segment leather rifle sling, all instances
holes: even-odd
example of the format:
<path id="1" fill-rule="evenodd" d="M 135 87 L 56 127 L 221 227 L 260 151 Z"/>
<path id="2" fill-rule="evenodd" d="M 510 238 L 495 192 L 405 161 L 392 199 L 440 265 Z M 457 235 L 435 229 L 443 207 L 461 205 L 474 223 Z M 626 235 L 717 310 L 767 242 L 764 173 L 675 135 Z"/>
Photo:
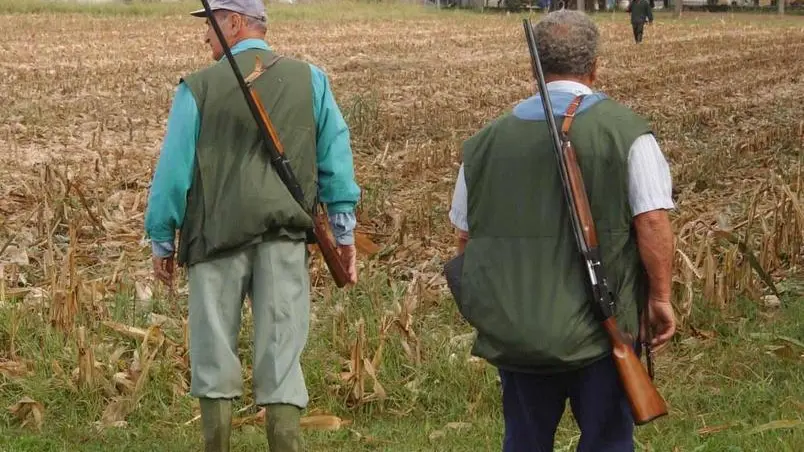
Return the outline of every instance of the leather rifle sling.
<path id="1" fill-rule="evenodd" d="M 562 138 L 566 142 L 569 138 L 568 134 L 576 113 L 585 95 L 578 95 L 571 102 L 566 110 L 562 124 L 561 130 Z"/>

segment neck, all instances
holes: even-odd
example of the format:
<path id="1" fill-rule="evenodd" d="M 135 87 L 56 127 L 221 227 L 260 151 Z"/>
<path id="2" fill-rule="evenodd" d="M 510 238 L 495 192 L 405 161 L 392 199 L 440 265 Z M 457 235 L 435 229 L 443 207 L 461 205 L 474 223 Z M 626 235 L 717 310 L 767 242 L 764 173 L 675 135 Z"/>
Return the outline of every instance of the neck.
<path id="1" fill-rule="evenodd" d="M 244 34 L 238 35 L 234 37 L 229 45 L 230 49 L 231 48 L 243 41 L 251 39 L 263 39 L 255 33 L 251 33 L 249 34 Z"/>
<path id="2" fill-rule="evenodd" d="M 556 81 L 570 81 L 580 83 L 590 88 L 591 88 L 592 82 L 588 76 L 582 76 L 582 77 L 571 75 L 565 75 L 545 74 L 545 83 L 548 83 Z"/>
<path id="3" fill-rule="evenodd" d="M 242 40 L 255 39 L 261 39 L 261 40 L 265 38 L 265 35 L 259 32 L 251 30 L 248 30 L 247 32 L 243 34 L 240 38 L 241 42 Z"/>

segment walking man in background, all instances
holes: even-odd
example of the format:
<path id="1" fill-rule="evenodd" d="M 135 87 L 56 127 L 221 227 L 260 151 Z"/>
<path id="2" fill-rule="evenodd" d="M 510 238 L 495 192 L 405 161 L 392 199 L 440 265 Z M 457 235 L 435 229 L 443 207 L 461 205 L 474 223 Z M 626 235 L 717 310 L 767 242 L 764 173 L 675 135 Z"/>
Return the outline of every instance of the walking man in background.
<path id="1" fill-rule="evenodd" d="M 215 63 L 180 80 L 168 119 L 166 134 L 150 191 L 145 227 L 152 242 L 155 277 L 170 285 L 174 267 L 174 232 L 181 231 L 176 257 L 178 264 L 188 267 L 191 380 L 191 394 L 199 398 L 206 452 L 228 452 L 232 414 L 232 399 L 242 396 L 241 365 L 237 354 L 243 297 L 251 296 L 254 325 L 253 389 L 256 405 L 266 407 L 266 429 L 270 452 L 301 451 L 300 416 L 309 399 L 299 359 L 308 336 L 310 295 L 306 233 L 313 221 L 299 206 L 271 166 L 260 133 L 209 20 L 204 42 L 210 46 Z M 323 72 L 311 64 L 276 55 L 265 42 L 266 18 L 262 0 L 209 0 L 210 7 L 244 76 L 254 67 L 257 56 L 270 68 L 253 83 L 283 143 L 287 157 L 305 195 L 306 209 L 311 212 L 317 197 L 326 205 L 338 248 L 351 281 L 355 283 L 354 209 L 360 193 L 354 175 L 349 132 Z M 191 13 L 197 17 L 206 17 L 204 9 Z"/>
<path id="2" fill-rule="evenodd" d="M 631 13 L 630 14 L 634 37 L 636 43 L 641 43 L 643 38 L 644 26 L 646 22 L 652 24 L 653 21 L 652 6 L 649 0 L 632 0 L 626 10 Z"/>
<path id="3" fill-rule="evenodd" d="M 464 253 L 459 302 L 462 314 L 478 333 L 471 352 L 499 368 L 505 429 L 503 452 L 545 452 L 553 450 L 554 435 L 568 399 L 581 431 L 579 452 L 620 452 L 633 450 L 633 418 L 611 356 L 611 345 L 588 299 L 585 272 L 569 221 L 558 168 L 539 95 L 521 101 L 512 111 L 494 120 L 463 144 L 463 164 L 459 171 L 449 217 L 458 231 L 458 251 Z M 555 115 L 562 116 L 575 97 L 584 95 L 569 133 L 578 157 L 596 225 L 602 258 L 614 296 L 617 324 L 635 339 L 640 335 L 639 312 L 648 308 L 653 347 L 667 342 L 675 332 L 675 320 L 670 300 L 673 240 L 667 209 L 673 208 L 670 171 L 647 122 L 628 108 L 591 89 L 597 77 L 599 36 L 597 27 L 584 12 L 562 10 L 547 14 L 533 29 Z"/>

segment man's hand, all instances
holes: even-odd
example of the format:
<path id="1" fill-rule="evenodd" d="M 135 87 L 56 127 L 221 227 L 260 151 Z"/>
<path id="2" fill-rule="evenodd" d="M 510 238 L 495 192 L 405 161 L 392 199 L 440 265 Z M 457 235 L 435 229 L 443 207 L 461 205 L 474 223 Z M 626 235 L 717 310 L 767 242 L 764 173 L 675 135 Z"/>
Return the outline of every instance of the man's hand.
<path id="1" fill-rule="evenodd" d="M 174 256 L 172 255 L 163 258 L 154 255 L 152 259 L 154 274 L 156 279 L 171 287 L 174 273 Z"/>
<path id="2" fill-rule="evenodd" d="M 642 330 L 644 334 L 646 326 L 652 333 L 652 339 L 650 343 L 651 347 L 657 347 L 662 345 L 671 339 L 675 332 L 676 326 L 674 313 L 672 305 L 669 300 L 663 300 L 655 298 L 649 298 L 648 305 L 648 319 L 649 325 L 643 325 Z"/>
<path id="3" fill-rule="evenodd" d="M 466 245 L 469 239 L 469 232 L 461 230 L 456 228 L 458 254 L 464 253 Z"/>
<path id="4" fill-rule="evenodd" d="M 356 259 L 356 249 L 354 245 L 338 245 L 337 249 L 342 263 L 346 269 L 349 277 L 348 282 L 349 283 L 353 284 L 357 282 Z"/>

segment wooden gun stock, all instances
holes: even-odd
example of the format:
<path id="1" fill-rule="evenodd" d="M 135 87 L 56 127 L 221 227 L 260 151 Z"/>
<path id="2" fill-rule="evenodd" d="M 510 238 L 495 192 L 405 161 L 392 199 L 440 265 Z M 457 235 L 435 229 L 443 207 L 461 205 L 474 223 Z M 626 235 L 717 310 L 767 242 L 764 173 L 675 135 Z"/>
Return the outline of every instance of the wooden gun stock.
<path id="1" fill-rule="evenodd" d="M 329 270 L 337 287 L 341 288 L 345 286 L 349 283 L 349 278 L 348 271 L 345 267 L 336 248 L 335 242 L 332 239 L 329 232 L 328 220 L 322 210 L 322 205 L 317 214 L 315 215 L 313 232 L 317 244 L 325 263 Z"/>
<path id="2" fill-rule="evenodd" d="M 618 328 L 614 317 L 608 317 L 603 323 L 611 341 L 613 350 L 612 354 L 622 385 L 627 397 L 636 425 L 643 425 L 657 418 L 667 414 L 666 403 L 652 383 L 648 374 L 633 349 L 624 339 Z"/>

